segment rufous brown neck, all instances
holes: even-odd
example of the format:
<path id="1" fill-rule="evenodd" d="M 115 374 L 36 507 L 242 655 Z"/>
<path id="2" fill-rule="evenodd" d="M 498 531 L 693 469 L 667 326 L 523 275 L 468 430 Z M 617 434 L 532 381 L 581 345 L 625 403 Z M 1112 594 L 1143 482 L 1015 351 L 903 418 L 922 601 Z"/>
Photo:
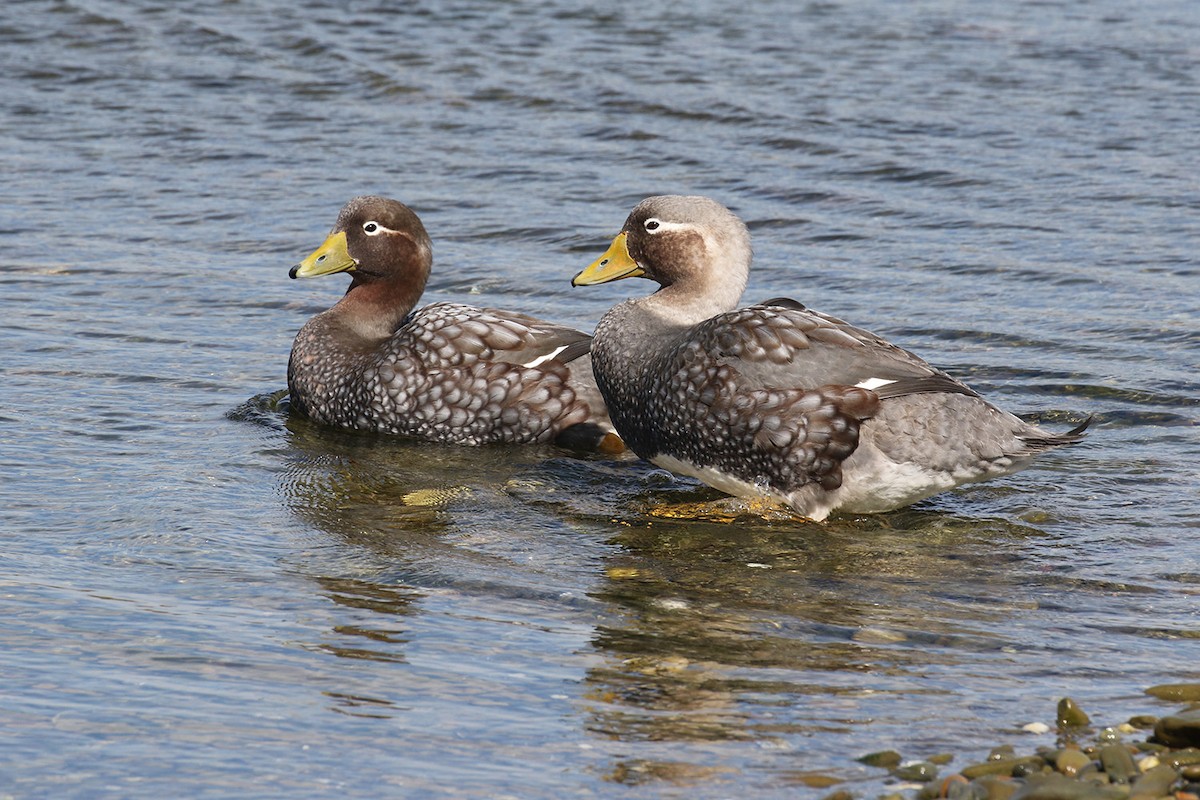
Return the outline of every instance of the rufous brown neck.
<path id="1" fill-rule="evenodd" d="M 378 341 L 390 338 L 421 297 L 425 286 L 427 273 L 419 275 L 407 274 L 400 279 L 366 279 L 352 273 L 354 279 L 343 298 L 328 311 L 329 315 L 335 318 L 347 329 L 364 340 Z"/>

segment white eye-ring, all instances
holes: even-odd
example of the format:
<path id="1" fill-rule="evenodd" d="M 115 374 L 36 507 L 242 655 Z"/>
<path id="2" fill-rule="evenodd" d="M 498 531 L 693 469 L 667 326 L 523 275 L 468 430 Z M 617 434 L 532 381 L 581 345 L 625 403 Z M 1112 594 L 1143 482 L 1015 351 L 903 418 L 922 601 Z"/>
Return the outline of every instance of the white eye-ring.
<path id="1" fill-rule="evenodd" d="M 662 226 L 659 220 L 655 218 L 651 218 L 646 220 L 643 224 L 645 230 L 652 233 L 658 230 Z"/>
<path id="2" fill-rule="evenodd" d="M 375 221 L 369 221 L 364 223 L 362 227 L 364 232 L 371 236 L 378 235 L 384 228 Z"/>

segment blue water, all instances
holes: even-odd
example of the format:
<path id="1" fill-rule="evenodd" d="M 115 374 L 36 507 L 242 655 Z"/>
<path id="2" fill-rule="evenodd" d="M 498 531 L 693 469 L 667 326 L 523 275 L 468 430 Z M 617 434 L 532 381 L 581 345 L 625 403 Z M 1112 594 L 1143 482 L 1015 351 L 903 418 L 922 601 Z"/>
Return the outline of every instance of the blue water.
<path id="1" fill-rule="evenodd" d="M 609 12 L 566 0 L 542 3 L 10 0 L 0 11 L 0 599 L 0 796 L 17 798 L 304 797 L 820 797 L 827 778 L 865 798 L 897 787 L 856 757 L 888 747 L 915 759 L 949 751 L 960 768 L 1003 741 L 1029 749 L 1054 739 L 1020 732 L 1068 694 L 1104 724 L 1173 708 L 1140 695 L 1148 684 L 1200 679 L 1200 259 L 1200 198 L 1195 111 L 1200 105 L 1200 12 L 1191 2 L 1112 3 L 679 3 Z M 569 277 L 602 252 L 637 199 L 664 191 L 712 194 L 750 223 L 757 254 L 747 299 L 787 295 L 881 333 L 968 381 L 995 402 L 1059 428 L 1095 415 L 1088 443 L 1052 454 L 1022 474 L 937 497 L 905 511 L 827 523 L 686 521 L 655 516 L 656 506 L 713 497 L 706 489 L 638 463 L 541 448 L 448 449 L 318 430 L 276 404 L 294 331 L 344 291 L 341 278 L 292 283 L 286 270 L 322 240 L 343 201 L 363 192 L 393 195 L 417 209 L 435 241 L 435 272 L 426 296 L 522 310 L 585 328 L 645 282 L 571 290 Z"/>

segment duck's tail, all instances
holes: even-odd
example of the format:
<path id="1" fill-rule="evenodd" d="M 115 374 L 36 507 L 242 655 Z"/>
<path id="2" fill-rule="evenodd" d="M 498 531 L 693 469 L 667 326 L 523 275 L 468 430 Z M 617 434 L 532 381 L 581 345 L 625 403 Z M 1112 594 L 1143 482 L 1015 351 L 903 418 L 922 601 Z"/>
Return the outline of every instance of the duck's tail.
<path id="1" fill-rule="evenodd" d="M 1032 426 L 1028 432 L 1019 435 L 1020 439 L 1027 445 L 1032 452 L 1039 452 L 1059 447 L 1077 443 L 1086 438 L 1086 432 L 1095 415 L 1090 415 L 1079 425 L 1064 434 L 1051 434 L 1039 428 Z"/>

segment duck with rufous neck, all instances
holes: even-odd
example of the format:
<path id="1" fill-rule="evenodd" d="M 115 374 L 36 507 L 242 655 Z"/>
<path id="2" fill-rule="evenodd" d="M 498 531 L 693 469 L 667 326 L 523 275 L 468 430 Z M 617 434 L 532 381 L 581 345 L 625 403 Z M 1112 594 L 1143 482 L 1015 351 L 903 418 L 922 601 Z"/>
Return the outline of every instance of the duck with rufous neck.
<path id="1" fill-rule="evenodd" d="M 426 286 L 432 263 L 432 243 L 416 212 L 394 199 L 363 195 L 344 205 L 329 236 L 314 252 L 290 270 L 292 279 L 348 272 L 351 286 L 334 306 L 310 319 L 295 337 L 287 372 L 292 407 L 319 423 L 346 429 L 402 435 L 437 442 L 466 445 L 557 442 L 568 446 L 609 451 L 624 449 L 610 423 L 591 371 L 590 336 L 575 329 L 514 312 L 443 302 L 415 308 Z"/>

